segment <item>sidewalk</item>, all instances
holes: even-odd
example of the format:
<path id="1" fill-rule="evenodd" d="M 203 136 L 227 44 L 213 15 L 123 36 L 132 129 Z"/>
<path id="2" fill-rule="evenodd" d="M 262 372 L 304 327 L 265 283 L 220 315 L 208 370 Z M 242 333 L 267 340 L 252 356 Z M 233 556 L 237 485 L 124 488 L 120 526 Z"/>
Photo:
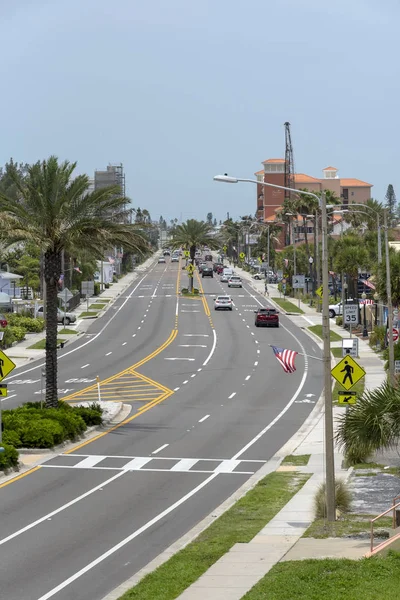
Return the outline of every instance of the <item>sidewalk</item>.
<path id="1" fill-rule="evenodd" d="M 108 289 L 105 289 L 102 294 L 89 298 L 89 311 L 92 304 L 101 303 L 102 298 L 109 300 L 103 309 L 99 310 L 96 318 L 101 318 L 121 294 L 153 264 L 155 259 L 153 255 L 132 272 L 122 277 Z M 31 346 L 42 340 L 46 336 L 44 331 L 36 334 L 27 333 L 26 339 L 7 349 L 5 352 L 10 359 L 15 363 L 17 368 L 27 365 L 30 361 L 44 358 L 45 354 L 45 350 L 30 349 Z M 86 332 L 93 322 L 93 318 L 87 318 L 80 316 L 87 311 L 87 301 L 83 300 L 73 311 L 77 318 L 76 322 L 66 326 L 65 328 L 76 332 L 76 334 L 61 334 L 61 337 L 67 341 L 73 341 Z M 64 329 L 64 325 L 58 325 L 58 331 Z"/>
<path id="2" fill-rule="evenodd" d="M 357 559 L 363 557 L 369 550 L 369 541 L 340 538 L 317 539 L 301 537 L 314 519 L 314 494 L 325 478 L 324 417 L 322 396 L 316 405 L 308 420 L 315 423 L 310 432 L 302 439 L 301 429 L 279 452 L 281 458 L 289 454 L 312 454 L 307 467 L 279 467 L 278 470 L 291 470 L 310 473 L 311 477 L 303 487 L 275 517 L 248 543 L 238 543 L 180 596 L 178 600 L 239 600 L 277 563 L 283 560 L 300 560 L 310 558 L 344 558 Z M 385 378 L 383 363 L 364 340 L 359 339 L 359 362 L 366 369 L 365 387 L 369 389 L 379 386 Z M 288 315 L 295 325 L 305 329 L 311 325 L 322 323 L 322 315 L 300 301 L 300 308 L 304 311 L 304 315 Z M 235 267 L 236 272 L 250 284 L 252 288 L 264 295 L 264 281 L 254 281 L 247 272 Z M 336 477 L 347 479 L 350 472 L 341 468 L 343 457 L 340 452 L 335 451 L 335 467 Z M 280 296 L 277 286 L 268 284 L 269 296 L 266 302 Z M 343 337 L 348 337 L 348 333 L 340 327 L 331 318 L 331 329 Z M 334 419 L 344 410 L 339 407 L 333 407 Z M 318 345 L 322 348 L 322 340 L 310 333 Z M 342 342 L 335 342 L 340 346 Z"/>

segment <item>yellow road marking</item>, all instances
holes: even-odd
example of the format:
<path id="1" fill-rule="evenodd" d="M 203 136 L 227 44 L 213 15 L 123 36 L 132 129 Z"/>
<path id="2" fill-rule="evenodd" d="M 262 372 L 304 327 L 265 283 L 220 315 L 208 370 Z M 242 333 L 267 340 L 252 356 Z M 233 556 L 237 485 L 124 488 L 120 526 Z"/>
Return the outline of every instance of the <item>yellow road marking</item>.
<path id="1" fill-rule="evenodd" d="M 38 466 L 32 468 L 25 472 L 13 478 L 8 481 L 1 484 L 0 483 L 0 488 L 2 488 L 21 479 L 34 472 L 41 468 L 39 464 Z"/>
<path id="2" fill-rule="evenodd" d="M 196 272 L 196 274 L 199 284 L 199 289 L 202 294 L 201 298 L 206 316 L 209 317 L 211 316 L 210 309 L 207 301 L 204 294 L 204 290 L 198 272 Z"/>

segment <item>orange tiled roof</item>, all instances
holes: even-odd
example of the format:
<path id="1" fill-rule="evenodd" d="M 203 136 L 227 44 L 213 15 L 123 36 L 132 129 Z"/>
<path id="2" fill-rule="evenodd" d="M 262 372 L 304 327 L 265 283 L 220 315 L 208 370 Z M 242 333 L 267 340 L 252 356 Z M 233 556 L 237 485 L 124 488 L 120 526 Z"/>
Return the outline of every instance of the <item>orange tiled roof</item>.
<path id="1" fill-rule="evenodd" d="M 255 175 L 264 174 L 264 170 L 259 170 L 261 171 L 258 171 L 254 173 Z"/>
<path id="2" fill-rule="evenodd" d="M 340 181 L 340 185 L 343 187 L 373 187 L 373 185 L 354 178 L 349 178 L 345 179 L 341 178 Z"/>
<path id="3" fill-rule="evenodd" d="M 285 159 L 284 159 L 278 158 L 280 159 L 270 159 L 263 161 L 262 165 L 263 164 L 280 163 L 284 163 L 285 161 Z"/>
<path id="4" fill-rule="evenodd" d="M 339 170 L 335 167 L 329 166 L 325 168 L 324 167 L 323 171 L 332 170 L 338 171 L 336 170 Z"/>
<path id="5" fill-rule="evenodd" d="M 295 183 L 320 183 L 320 180 L 311 176 L 301 173 L 295 173 L 294 176 Z"/>

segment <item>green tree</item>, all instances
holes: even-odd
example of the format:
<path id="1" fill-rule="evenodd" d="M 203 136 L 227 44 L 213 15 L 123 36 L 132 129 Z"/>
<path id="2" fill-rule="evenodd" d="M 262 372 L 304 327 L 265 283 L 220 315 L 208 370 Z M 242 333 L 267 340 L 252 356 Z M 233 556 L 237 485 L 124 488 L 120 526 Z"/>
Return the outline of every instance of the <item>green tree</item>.
<path id="1" fill-rule="evenodd" d="M 32 257 L 26 254 L 24 254 L 19 261 L 15 269 L 16 273 L 23 276 L 23 282 L 24 286 L 28 287 L 32 287 L 34 291 L 38 291 L 40 283 L 40 259 Z"/>
<path id="2" fill-rule="evenodd" d="M 219 249 L 221 244 L 219 239 L 213 234 L 213 228 L 207 223 L 193 219 L 190 219 L 185 222 L 176 226 L 173 235 L 171 246 L 174 250 L 183 247 L 189 249 L 191 263 L 194 264 L 195 255 L 197 249 L 207 245 L 211 250 L 215 250 Z M 190 290 L 193 290 L 193 277 L 190 277 Z"/>
<path id="3" fill-rule="evenodd" d="M 66 161 L 60 164 L 54 155 L 48 159 L 28 167 L 28 175 L 23 179 L 16 168 L 12 168 L 10 173 L 17 190 L 17 200 L 0 192 L 0 206 L 1 220 L 7 232 L 8 241 L 12 243 L 31 241 L 41 248 L 44 259 L 44 277 L 46 285 L 46 407 L 58 406 L 57 383 L 57 327 L 58 283 L 61 271 L 61 257 L 62 251 L 72 254 L 77 247 L 84 248 L 93 255 L 101 258 L 105 250 L 111 246 L 116 245 L 142 252 L 147 248 L 147 243 L 134 226 L 127 222 L 130 212 L 125 209 L 127 199 L 120 196 L 120 186 L 111 186 L 88 193 L 89 179 L 85 174 L 72 178 L 76 164 Z"/>
<path id="4" fill-rule="evenodd" d="M 386 201 L 386 207 L 388 208 L 389 218 L 391 222 L 395 217 L 396 215 L 397 204 L 396 195 L 392 184 L 389 184 L 387 190 L 385 197 Z"/>
<path id="5" fill-rule="evenodd" d="M 213 226 L 216 227 L 218 223 L 216 218 L 214 218 L 213 222 Z"/>
<path id="6" fill-rule="evenodd" d="M 213 216 L 212 212 L 208 212 L 210 213 L 207 213 L 206 221 L 208 225 L 212 225 L 213 220 Z"/>
<path id="7" fill-rule="evenodd" d="M 392 297 L 392 302 L 394 306 L 400 306 L 400 253 L 392 248 L 389 249 L 390 273 L 390 277 Z M 385 261 L 378 267 L 376 279 L 376 290 L 381 300 L 385 303 L 387 302 L 386 283 L 386 270 Z"/>
<path id="8" fill-rule="evenodd" d="M 349 293 L 353 298 L 357 297 L 357 285 L 359 270 L 364 271 L 369 269 L 371 264 L 371 259 L 363 241 L 363 237 L 353 231 L 349 231 L 344 234 L 341 239 L 336 241 L 334 253 L 333 266 L 335 271 L 346 273 L 348 277 Z"/>

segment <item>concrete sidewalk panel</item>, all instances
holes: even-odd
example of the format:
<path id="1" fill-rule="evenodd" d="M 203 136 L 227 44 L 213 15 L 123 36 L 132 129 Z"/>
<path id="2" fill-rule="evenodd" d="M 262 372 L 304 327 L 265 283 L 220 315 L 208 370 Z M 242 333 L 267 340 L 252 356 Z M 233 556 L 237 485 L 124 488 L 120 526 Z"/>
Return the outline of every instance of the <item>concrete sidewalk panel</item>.
<path id="1" fill-rule="evenodd" d="M 197 582 L 192 584 L 192 587 L 197 588 L 221 588 L 226 590 L 228 588 L 244 588 L 249 591 L 259 580 L 259 575 L 242 575 L 230 576 L 228 577 L 224 575 L 218 576 L 210 576 L 207 571 Z M 227 595 L 224 597 L 228 598 L 231 597 Z"/>
<path id="2" fill-rule="evenodd" d="M 219 587 L 206 587 L 208 588 L 200 587 L 195 587 L 191 586 L 176 599 L 179 600 L 205 600 L 205 598 L 216 600 L 240 600 L 250 589 L 246 587 L 231 589 L 229 591 L 229 597 L 226 592 L 226 589 Z"/>

